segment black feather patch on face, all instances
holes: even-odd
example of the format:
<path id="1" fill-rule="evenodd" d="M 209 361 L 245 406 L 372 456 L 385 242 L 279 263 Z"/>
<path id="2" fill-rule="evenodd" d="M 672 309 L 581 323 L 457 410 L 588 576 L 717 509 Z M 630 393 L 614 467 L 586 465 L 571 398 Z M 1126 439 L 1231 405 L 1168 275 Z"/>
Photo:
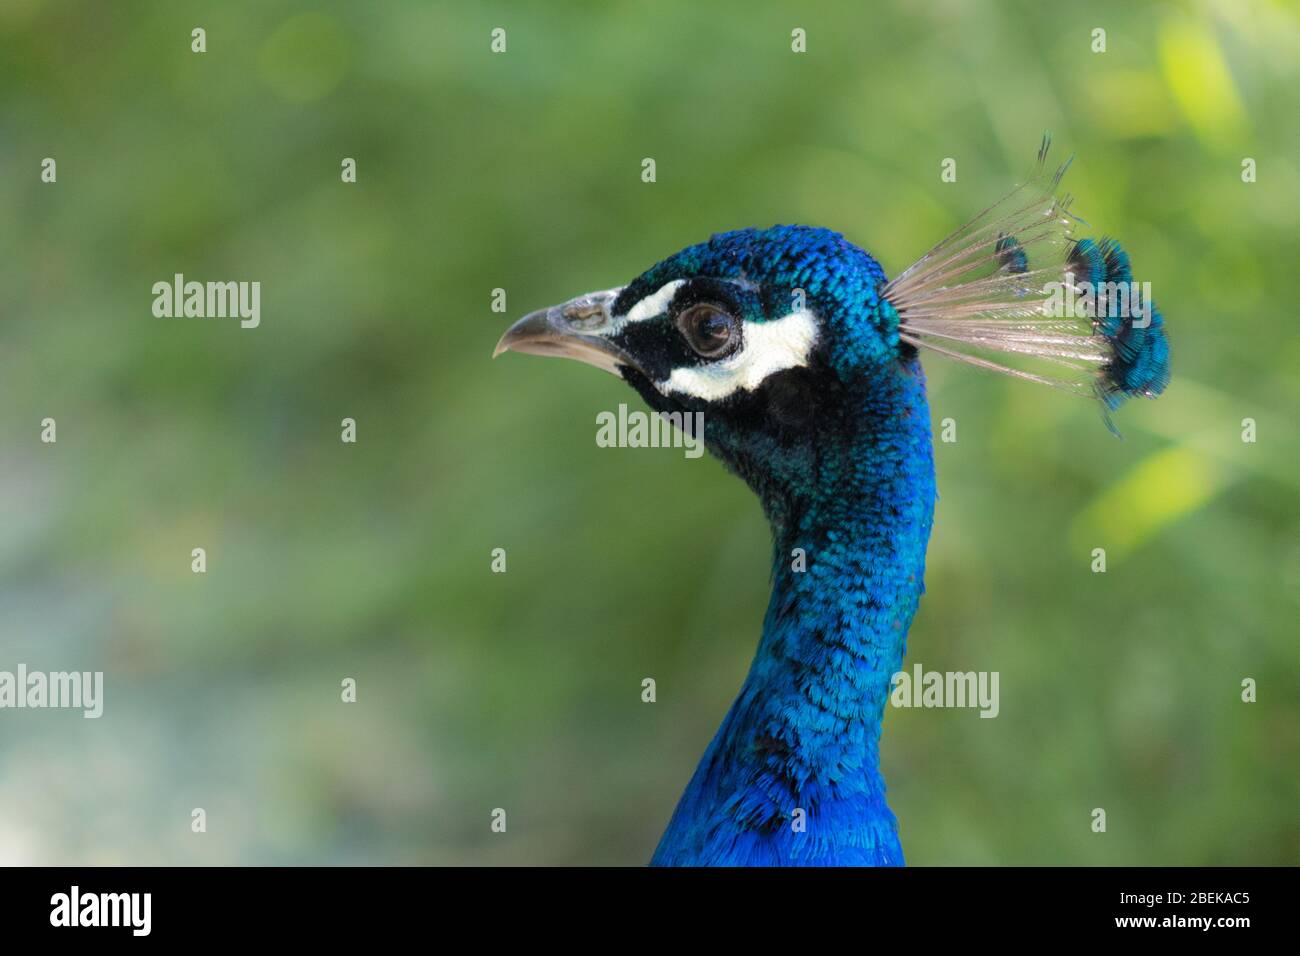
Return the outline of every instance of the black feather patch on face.
<path id="1" fill-rule="evenodd" d="M 775 431 L 779 433 L 800 432 L 811 426 L 816 419 L 818 410 L 818 378 L 812 370 L 803 367 L 784 370 L 769 376 L 761 390 L 765 399 L 767 415 Z"/>
<path id="2" fill-rule="evenodd" d="M 696 367 L 725 359 L 730 352 L 716 357 L 703 357 L 691 346 L 676 324 L 677 316 L 696 305 L 710 305 L 735 318 L 738 322 L 763 320 L 762 306 L 757 291 L 735 281 L 701 277 L 695 277 L 688 280 L 676 291 L 663 316 L 626 324 L 613 339 L 623 349 L 636 357 L 647 377 L 656 382 L 666 381 L 674 369 Z M 628 308 L 636 303 L 625 303 Z"/>

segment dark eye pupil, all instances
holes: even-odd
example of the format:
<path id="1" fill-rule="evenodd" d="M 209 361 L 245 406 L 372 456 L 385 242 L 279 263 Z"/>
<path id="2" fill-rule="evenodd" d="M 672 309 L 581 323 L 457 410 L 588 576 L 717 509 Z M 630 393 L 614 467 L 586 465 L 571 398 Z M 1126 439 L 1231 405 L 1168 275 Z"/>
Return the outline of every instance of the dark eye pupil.
<path id="1" fill-rule="evenodd" d="M 718 357 L 727 351 L 735 330 L 735 324 L 730 315 L 712 306 L 702 305 L 690 310 L 680 318 L 680 326 L 693 349 L 702 355 L 708 357 Z"/>
<path id="2" fill-rule="evenodd" d="M 726 342 L 730 334 L 730 324 L 726 319 L 717 314 L 710 314 L 699 320 L 697 327 L 697 336 L 702 344 L 708 346 L 718 346 Z"/>

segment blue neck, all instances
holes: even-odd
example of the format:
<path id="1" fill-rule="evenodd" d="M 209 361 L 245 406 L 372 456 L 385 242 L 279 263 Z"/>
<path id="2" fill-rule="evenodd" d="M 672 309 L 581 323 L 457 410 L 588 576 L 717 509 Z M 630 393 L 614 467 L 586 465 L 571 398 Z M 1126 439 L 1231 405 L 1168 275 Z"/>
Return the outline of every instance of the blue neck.
<path id="1" fill-rule="evenodd" d="M 804 864 L 902 864 L 895 819 L 885 802 L 878 747 L 891 676 L 901 668 L 908 629 L 923 589 L 924 558 L 931 526 L 935 493 L 929 415 L 919 363 L 914 361 L 855 394 L 829 434 L 818 434 L 821 454 L 793 480 L 756 485 L 774 529 L 773 589 L 757 654 L 738 697 L 700 763 L 655 854 L 653 864 L 703 865 Z M 795 548 L 806 553 L 806 570 L 799 572 Z"/>

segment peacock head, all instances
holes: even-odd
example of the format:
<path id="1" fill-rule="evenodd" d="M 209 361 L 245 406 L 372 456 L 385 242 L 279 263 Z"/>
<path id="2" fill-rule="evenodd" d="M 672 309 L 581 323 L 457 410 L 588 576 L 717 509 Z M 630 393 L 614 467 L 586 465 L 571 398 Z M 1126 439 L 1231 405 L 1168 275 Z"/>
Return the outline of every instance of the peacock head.
<path id="1" fill-rule="evenodd" d="M 805 481 L 817 455 L 826 455 L 851 416 L 861 416 L 863 404 L 854 397 L 894 386 L 896 376 L 915 376 L 914 349 L 900 340 L 897 312 L 881 295 L 886 276 L 873 258 L 835 232 L 813 227 L 778 226 L 723 233 L 674 254 L 622 287 L 584 295 L 523 317 L 505 333 L 495 349 L 575 358 L 623 377 L 654 410 L 703 423 L 705 446 L 764 493 L 773 485 Z"/>
<path id="2" fill-rule="evenodd" d="M 927 349 L 978 367 L 1092 396 L 1107 414 L 1131 397 L 1160 395 L 1169 380 L 1169 347 L 1162 316 L 1132 276 L 1128 255 L 1112 240 L 1074 239 L 1070 196 L 1058 194 L 1068 161 L 1053 172 L 1046 163 L 1051 137 L 1043 138 L 1034 172 L 1027 180 L 931 249 L 890 282 L 872 257 L 836 233 L 820 228 L 785 226 L 727 232 L 678 252 L 620 288 L 588 294 L 526 316 L 507 331 L 495 349 L 576 358 L 622 376 L 656 411 L 702 420 L 706 446 L 771 502 L 821 489 L 833 495 L 858 475 L 865 454 L 928 455 L 928 419 L 917 349 Z"/>

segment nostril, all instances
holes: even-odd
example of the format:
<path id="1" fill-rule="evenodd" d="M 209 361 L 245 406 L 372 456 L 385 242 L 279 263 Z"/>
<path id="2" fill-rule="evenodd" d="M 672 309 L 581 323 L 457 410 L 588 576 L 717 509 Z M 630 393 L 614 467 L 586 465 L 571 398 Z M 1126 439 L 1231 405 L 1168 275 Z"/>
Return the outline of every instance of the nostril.
<path id="1" fill-rule="evenodd" d="M 561 308 L 561 315 L 567 325 L 576 331 L 592 331 L 605 324 L 606 316 L 604 305 L 600 303 L 571 303 Z"/>

